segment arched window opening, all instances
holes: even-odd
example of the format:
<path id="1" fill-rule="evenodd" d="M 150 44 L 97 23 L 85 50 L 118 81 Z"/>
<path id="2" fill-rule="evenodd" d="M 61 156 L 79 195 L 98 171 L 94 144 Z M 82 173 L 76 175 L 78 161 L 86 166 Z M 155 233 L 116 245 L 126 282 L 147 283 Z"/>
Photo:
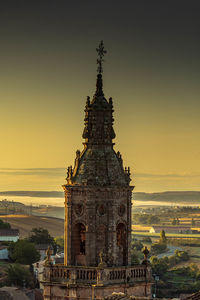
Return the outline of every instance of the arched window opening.
<path id="1" fill-rule="evenodd" d="M 85 230 L 86 232 L 85 227 L 83 224 L 79 224 L 81 225 L 80 228 L 80 254 L 86 255 L 85 254 Z"/>
<path id="2" fill-rule="evenodd" d="M 119 223 L 117 226 L 117 246 L 122 250 L 123 258 L 123 265 L 126 265 L 127 261 L 127 238 L 126 227 L 123 223 Z"/>
<path id="3" fill-rule="evenodd" d="M 86 242 L 86 229 L 84 225 L 85 224 L 79 223 L 74 226 L 73 235 L 73 241 L 72 250 L 74 254 L 74 263 L 80 265 L 81 265 L 85 264 L 85 260 L 86 248 L 85 246 Z"/>

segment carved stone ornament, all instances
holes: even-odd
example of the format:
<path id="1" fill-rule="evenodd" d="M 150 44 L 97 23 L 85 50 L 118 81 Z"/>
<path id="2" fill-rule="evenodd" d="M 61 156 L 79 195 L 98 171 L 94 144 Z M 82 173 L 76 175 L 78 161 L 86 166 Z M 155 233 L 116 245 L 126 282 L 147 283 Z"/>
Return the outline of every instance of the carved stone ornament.
<path id="1" fill-rule="evenodd" d="M 98 265 L 98 267 L 103 268 L 107 266 L 104 260 L 104 255 L 102 251 L 99 253 L 100 261 Z"/>
<path id="2" fill-rule="evenodd" d="M 118 208 L 118 214 L 121 218 L 123 216 L 126 210 L 126 208 L 124 204 L 121 204 Z"/>
<path id="3" fill-rule="evenodd" d="M 76 204 L 75 208 L 75 212 L 78 217 L 80 217 L 83 213 L 84 209 L 83 204 Z"/>
<path id="4" fill-rule="evenodd" d="M 52 251 L 50 246 L 48 246 L 48 249 L 46 251 L 46 259 L 44 264 L 45 266 L 49 266 L 52 265 L 52 261 L 51 256 L 53 251 Z"/>
<path id="5" fill-rule="evenodd" d="M 105 215 L 106 211 L 105 205 L 104 204 L 100 204 L 99 206 L 98 204 L 97 211 L 100 216 L 101 216 Z"/>

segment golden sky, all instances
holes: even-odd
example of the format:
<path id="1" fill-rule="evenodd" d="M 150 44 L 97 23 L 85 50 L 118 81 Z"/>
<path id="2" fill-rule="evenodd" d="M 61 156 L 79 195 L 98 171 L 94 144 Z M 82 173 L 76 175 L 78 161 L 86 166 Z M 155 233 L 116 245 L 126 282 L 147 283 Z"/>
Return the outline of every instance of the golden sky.
<path id="1" fill-rule="evenodd" d="M 29 5 L 24 1 L 4 1 L 0 11 L 0 34 L 2 38 L 0 52 L 1 61 L 0 76 L 0 138 L 1 142 L 0 169 L 0 191 L 9 190 L 60 190 L 65 178 L 64 168 L 74 163 L 76 149 L 82 149 L 82 136 L 85 100 L 88 95 L 92 97 L 95 91 L 96 71 L 96 47 L 102 38 L 108 53 L 105 58 L 103 77 L 105 98 L 113 97 L 116 139 L 115 149 L 121 152 L 125 165 L 129 165 L 133 173 L 132 178 L 137 191 L 151 192 L 170 190 L 199 190 L 200 168 L 200 87 L 199 30 L 198 2 L 178 1 L 169 2 L 151 1 L 142 1 L 137 4 L 133 1 L 118 4 L 114 1 L 101 1 L 101 6 L 89 1 L 66 5 L 66 1 L 29 1 Z M 48 173 L 42 174 L 36 170 L 31 173 L 27 169 L 43 168 Z"/>

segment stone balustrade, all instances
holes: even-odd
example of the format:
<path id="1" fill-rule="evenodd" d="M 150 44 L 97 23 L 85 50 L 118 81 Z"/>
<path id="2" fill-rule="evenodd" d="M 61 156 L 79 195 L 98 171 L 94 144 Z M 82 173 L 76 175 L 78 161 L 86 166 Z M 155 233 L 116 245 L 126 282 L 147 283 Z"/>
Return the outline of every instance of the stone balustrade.
<path id="1" fill-rule="evenodd" d="M 140 281 L 142 282 L 147 281 L 151 281 L 151 268 L 147 265 L 138 265 L 123 267 L 107 267 L 103 268 L 97 267 L 87 267 L 73 266 L 73 267 L 61 265 L 53 265 L 44 267 L 44 271 L 43 280 L 46 282 L 53 282 L 74 284 L 79 283 L 88 283 L 100 285 L 120 283 L 132 283 Z"/>

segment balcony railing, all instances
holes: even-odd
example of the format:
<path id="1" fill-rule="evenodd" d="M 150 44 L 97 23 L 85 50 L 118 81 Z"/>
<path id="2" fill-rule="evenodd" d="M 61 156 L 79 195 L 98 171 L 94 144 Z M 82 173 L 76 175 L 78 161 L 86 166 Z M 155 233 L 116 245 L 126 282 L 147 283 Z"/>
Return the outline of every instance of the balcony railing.
<path id="1" fill-rule="evenodd" d="M 105 284 L 124 283 L 132 283 L 140 281 L 142 282 L 151 280 L 151 268 L 147 265 L 138 265 L 123 267 L 104 267 L 106 268 L 92 267 L 68 266 L 60 265 L 52 265 L 44 268 L 44 274 L 43 278 L 45 282 L 54 282 L 74 284 L 79 283 Z"/>

